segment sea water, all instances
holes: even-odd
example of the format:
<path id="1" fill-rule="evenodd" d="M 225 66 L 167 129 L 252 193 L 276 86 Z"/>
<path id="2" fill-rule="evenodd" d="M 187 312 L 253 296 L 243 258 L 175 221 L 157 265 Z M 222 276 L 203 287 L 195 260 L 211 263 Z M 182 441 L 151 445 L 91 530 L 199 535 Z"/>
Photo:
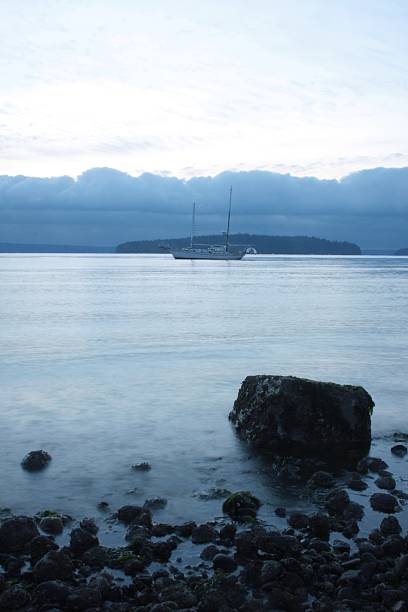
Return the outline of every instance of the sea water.
<path id="1" fill-rule="evenodd" d="M 387 452 L 402 489 L 408 460 L 391 458 L 388 437 L 396 430 L 408 431 L 408 257 L 256 256 L 237 262 L 209 261 L 176 261 L 166 255 L 30 255 L 0 255 L 0 336 L 1 342 L 0 405 L 0 504 L 14 512 L 31 513 L 48 508 L 78 516 L 98 514 L 97 503 L 106 500 L 113 510 L 125 503 L 142 503 L 147 497 L 167 497 L 167 507 L 158 513 L 161 521 L 203 520 L 221 514 L 221 499 L 202 500 L 210 489 L 249 489 L 264 502 L 260 516 L 271 523 L 275 505 L 307 509 L 312 501 L 299 486 L 280 482 L 265 459 L 253 455 L 245 443 L 238 440 L 227 418 L 243 379 L 252 374 L 292 375 L 365 386 L 376 402 L 373 418 L 374 450 Z M 35 474 L 22 471 L 20 461 L 27 451 L 43 448 L 54 457 L 46 470 Z M 146 472 L 132 471 L 132 464 L 147 460 L 153 468 Z M 355 495 L 361 499 L 372 490 Z"/>

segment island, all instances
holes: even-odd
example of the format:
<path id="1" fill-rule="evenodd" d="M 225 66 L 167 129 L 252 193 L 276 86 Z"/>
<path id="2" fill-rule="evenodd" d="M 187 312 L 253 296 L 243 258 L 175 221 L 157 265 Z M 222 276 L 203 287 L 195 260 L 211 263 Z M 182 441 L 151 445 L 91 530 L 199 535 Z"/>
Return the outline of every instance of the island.
<path id="1" fill-rule="evenodd" d="M 230 235 L 230 246 L 247 245 L 254 248 L 259 254 L 285 254 L 308 255 L 361 255 L 361 248 L 354 243 L 333 241 L 320 238 L 304 236 L 280 236 L 245 234 Z M 132 241 L 119 244 L 116 248 L 116 253 L 161 253 L 166 250 L 177 249 L 190 246 L 190 237 L 155 240 Z M 218 235 L 195 236 L 195 244 L 223 244 L 225 237 Z"/>

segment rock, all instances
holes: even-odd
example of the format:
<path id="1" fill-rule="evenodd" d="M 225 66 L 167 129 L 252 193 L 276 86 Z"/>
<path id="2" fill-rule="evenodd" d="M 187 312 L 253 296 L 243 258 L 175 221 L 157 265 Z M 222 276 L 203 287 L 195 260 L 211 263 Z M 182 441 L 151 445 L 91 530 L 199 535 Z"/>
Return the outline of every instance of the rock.
<path id="1" fill-rule="evenodd" d="M 165 508 L 168 502 L 166 498 L 160 497 L 153 497 L 155 498 L 150 498 L 145 501 L 143 507 L 150 510 L 161 509 Z"/>
<path id="2" fill-rule="evenodd" d="M 48 516 L 42 518 L 39 523 L 40 529 L 46 533 L 50 534 L 55 535 L 62 533 L 63 529 L 63 523 L 62 519 L 58 516 Z"/>
<path id="3" fill-rule="evenodd" d="M 322 513 L 318 512 L 313 514 L 308 517 L 308 526 L 311 532 L 315 537 L 325 539 L 329 538 L 330 530 L 330 521 L 328 516 Z"/>
<path id="4" fill-rule="evenodd" d="M 218 547 L 213 544 L 210 544 L 203 549 L 199 557 L 206 561 L 211 561 L 216 555 L 220 553 L 220 551 Z"/>
<path id="5" fill-rule="evenodd" d="M 295 511 L 291 513 L 287 519 L 288 524 L 295 529 L 302 529 L 307 527 L 308 525 L 308 517 L 307 515 L 303 513 L 298 511 Z"/>
<path id="6" fill-rule="evenodd" d="M 296 537 L 273 531 L 269 531 L 264 535 L 259 538 L 258 546 L 263 552 L 275 554 L 278 553 L 287 556 L 291 556 L 295 557 L 299 555 L 301 551 L 301 545 Z"/>
<path id="7" fill-rule="evenodd" d="M 236 527 L 234 524 L 230 523 L 223 526 L 220 531 L 220 537 L 221 541 L 229 543 L 234 541 L 236 532 Z"/>
<path id="8" fill-rule="evenodd" d="M 248 491 L 238 491 L 229 496 L 224 502 L 222 508 L 223 512 L 235 520 L 242 521 L 255 518 L 261 505 L 260 501 Z"/>
<path id="9" fill-rule="evenodd" d="M 330 514 L 341 514 L 347 507 L 350 503 L 350 498 L 347 492 L 343 489 L 335 489 L 326 496 L 326 506 Z"/>
<path id="10" fill-rule="evenodd" d="M 349 479 L 348 479 L 346 483 L 348 487 L 349 488 L 356 491 L 361 491 L 366 490 L 368 486 L 366 482 L 362 480 L 360 476 L 358 475 L 354 475 Z"/>
<path id="11" fill-rule="evenodd" d="M 34 595 L 34 599 L 37 605 L 53 604 L 57 606 L 64 606 L 70 592 L 70 588 L 61 581 L 57 580 L 44 581 L 36 587 L 33 594 Z"/>
<path id="12" fill-rule="evenodd" d="M 380 528 L 381 533 L 386 536 L 391 535 L 397 535 L 401 533 L 402 529 L 400 524 L 398 520 L 395 516 L 387 516 L 381 521 Z"/>
<path id="13" fill-rule="evenodd" d="M 40 535 L 31 540 L 29 546 L 30 552 L 30 556 L 31 564 L 33 565 L 47 553 L 51 550 L 58 550 L 59 547 L 51 537 L 42 535 Z"/>
<path id="14" fill-rule="evenodd" d="M 216 540 L 217 534 L 216 530 L 208 524 L 203 524 L 197 526 L 193 528 L 191 535 L 192 541 L 195 544 L 201 544 L 213 542 Z"/>
<path id="15" fill-rule="evenodd" d="M 268 560 L 263 563 L 261 573 L 261 583 L 263 584 L 272 582 L 276 580 L 280 575 L 282 571 L 282 565 L 279 561 L 273 560 Z"/>
<path id="16" fill-rule="evenodd" d="M 178 526 L 176 526 L 175 530 L 176 534 L 182 537 L 186 538 L 191 536 L 193 531 L 197 526 L 195 522 L 194 521 L 190 521 Z"/>
<path id="17" fill-rule="evenodd" d="M 76 528 L 71 531 L 70 538 L 70 547 L 73 553 L 81 555 L 82 554 L 89 549 L 99 545 L 99 541 L 97 537 L 91 532 L 81 528 Z"/>
<path id="18" fill-rule="evenodd" d="M 118 510 L 117 515 L 118 519 L 122 522 L 126 524 L 135 523 L 150 528 L 152 527 L 152 519 L 151 515 L 150 510 L 141 506 L 131 505 L 125 505 Z"/>
<path id="19" fill-rule="evenodd" d="M 48 465 L 52 458 L 50 454 L 43 450 L 36 450 L 28 453 L 23 459 L 21 463 L 22 468 L 29 471 L 38 471 L 44 469 Z"/>
<path id="20" fill-rule="evenodd" d="M 102 568 L 109 565 L 111 557 L 110 554 L 110 549 L 103 546 L 98 545 L 93 547 L 89 549 L 83 554 L 82 559 L 84 563 L 92 567 Z"/>
<path id="21" fill-rule="evenodd" d="M 286 517 L 287 512 L 285 507 L 278 507 L 275 509 L 275 513 L 278 517 L 282 518 Z"/>
<path id="22" fill-rule="evenodd" d="M 7 553 L 14 553 L 23 551 L 24 547 L 39 534 L 35 521 L 31 518 L 23 516 L 19 516 L 3 521 L 0 527 L 0 552 Z"/>
<path id="23" fill-rule="evenodd" d="M 90 609 L 98 609 L 101 603 L 101 595 L 98 589 L 96 589 L 89 587 L 80 587 L 71 592 L 66 601 L 66 606 L 68 610 L 83 611 Z"/>
<path id="24" fill-rule="evenodd" d="M 51 580 L 69 580 L 72 578 L 73 566 L 71 559 L 65 552 L 61 551 L 51 550 L 42 557 L 35 565 L 32 571 L 34 579 L 37 583 L 39 583 Z"/>
<path id="25" fill-rule="evenodd" d="M 388 514 L 397 512 L 400 508 L 397 499 L 393 495 L 386 493 L 374 493 L 370 498 L 370 503 L 373 510 L 386 513 Z"/>
<path id="26" fill-rule="evenodd" d="M 356 470 L 361 473 L 366 474 L 370 471 L 379 473 L 377 472 L 384 470 L 388 468 L 388 464 L 380 458 L 374 457 L 365 457 L 359 461 L 356 467 Z"/>
<path id="27" fill-rule="evenodd" d="M 395 455 L 399 457 L 403 457 L 407 454 L 408 450 L 406 446 L 402 444 L 396 444 L 398 445 L 394 445 L 391 449 L 391 452 Z"/>
<path id="28" fill-rule="evenodd" d="M 150 463 L 146 462 L 140 462 L 132 465 L 132 469 L 136 471 L 149 471 L 151 468 L 152 467 Z"/>
<path id="29" fill-rule="evenodd" d="M 312 474 L 308 482 L 309 486 L 320 488 L 318 487 L 324 488 L 328 488 L 332 486 L 334 481 L 333 476 L 329 473 L 321 470 Z"/>
<path id="30" fill-rule="evenodd" d="M 217 554 L 213 559 L 213 564 L 214 570 L 218 570 L 223 572 L 228 573 L 234 572 L 237 568 L 237 564 L 235 560 L 227 555 L 223 554 Z"/>
<path id="31" fill-rule="evenodd" d="M 0 596 L 0 610 L 4 610 L 6 612 L 10 612 L 16 610 L 20 610 L 29 604 L 31 598 L 27 590 L 26 590 L 17 584 L 7 588 Z"/>
<path id="32" fill-rule="evenodd" d="M 146 539 L 150 536 L 150 532 L 147 528 L 142 525 L 134 524 L 130 524 L 126 532 L 125 538 L 127 542 L 133 543 L 140 539 Z"/>
<path id="33" fill-rule="evenodd" d="M 94 518 L 85 518 L 81 520 L 80 525 L 81 529 L 82 529 L 89 532 L 94 535 L 96 535 L 97 534 L 99 529 L 96 523 Z"/>
<path id="34" fill-rule="evenodd" d="M 382 489 L 391 490 L 395 489 L 396 485 L 396 483 L 395 479 L 391 476 L 381 476 L 375 480 L 375 484 L 380 488 Z"/>
<path id="35" fill-rule="evenodd" d="M 229 417 L 241 437 L 257 448 L 290 455 L 318 455 L 325 454 L 331 456 L 337 454 L 342 458 L 347 451 L 362 453 L 368 450 L 371 440 L 371 415 L 374 403 L 371 397 L 363 388 L 315 381 L 288 376 L 260 376 L 247 376 L 242 385 Z"/>

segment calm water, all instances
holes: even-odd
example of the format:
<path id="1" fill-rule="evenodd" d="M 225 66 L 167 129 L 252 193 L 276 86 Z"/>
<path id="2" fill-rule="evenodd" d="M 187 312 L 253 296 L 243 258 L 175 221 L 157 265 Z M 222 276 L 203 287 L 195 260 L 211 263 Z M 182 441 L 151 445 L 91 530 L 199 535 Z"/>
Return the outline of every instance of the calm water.
<path id="1" fill-rule="evenodd" d="M 248 448 L 237 440 L 226 418 L 245 375 L 258 373 L 289 374 L 364 385 L 377 402 L 374 417 L 375 448 L 385 444 L 383 437 L 396 430 L 408 430 L 408 367 L 407 363 L 408 297 L 408 258 L 354 257 L 255 257 L 239 262 L 177 262 L 165 255 L 1 255 L 0 259 L 1 403 L 0 423 L 1 439 L 1 505 L 23 513 L 51 507 L 76 515 L 95 514 L 97 501 L 106 500 L 114 507 L 159 495 L 170 499 L 167 508 L 160 513 L 160 520 L 208 518 L 220 513 L 220 501 L 202 501 L 193 494 L 214 487 L 252 489 L 265 503 L 262 512 L 266 519 L 275 505 L 306 506 L 309 502 L 298 489 L 282 490 L 260 458 L 251 458 Z M 48 470 L 38 474 L 26 474 L 19 465 L 26 451 L 38 448 L 46 448 L 54 458 Z M 149 473 L 132 472 L 130 465 L 143 459 L 153 464 Z M 402 459 L 395 468 L 403 476 L 407 462 Z"/>

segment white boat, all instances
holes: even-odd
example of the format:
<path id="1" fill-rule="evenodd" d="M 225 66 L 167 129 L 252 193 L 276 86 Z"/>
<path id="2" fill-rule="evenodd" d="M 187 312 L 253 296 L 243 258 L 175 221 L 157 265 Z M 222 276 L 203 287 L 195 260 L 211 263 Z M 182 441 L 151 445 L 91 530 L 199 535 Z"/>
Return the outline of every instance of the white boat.
<path id="1" fill-rule="evenodd" d="M 221 245 L 211 244 L 207 245 L 201 244 L 194 244 L 195 224 L 195 202 L 193 203 L 192 224 L 190 246 L 184 248 L 172 250 L 171 253 L 175 259 L 182 259 L 219 260 L 240 260 L 246 255 L 246 248 L 238 250 L 230 250 L 229 237 L 231 212 L 232 196 L 232 186 L 229 193 L 229 204 L 227 230 L 225 233 L 225 244 Z M 242 245 L 234 245 L 238 246 L 242 247 Z"/>

